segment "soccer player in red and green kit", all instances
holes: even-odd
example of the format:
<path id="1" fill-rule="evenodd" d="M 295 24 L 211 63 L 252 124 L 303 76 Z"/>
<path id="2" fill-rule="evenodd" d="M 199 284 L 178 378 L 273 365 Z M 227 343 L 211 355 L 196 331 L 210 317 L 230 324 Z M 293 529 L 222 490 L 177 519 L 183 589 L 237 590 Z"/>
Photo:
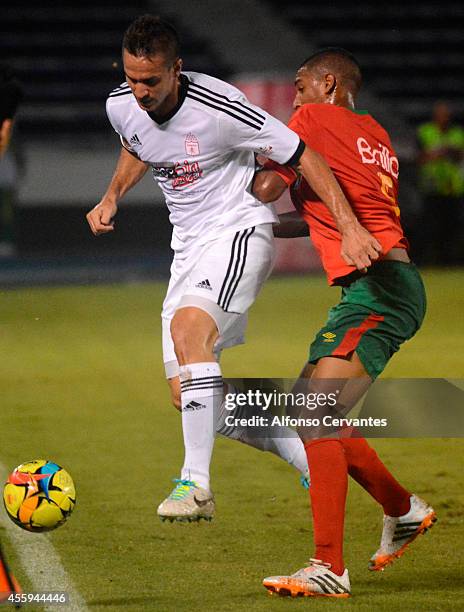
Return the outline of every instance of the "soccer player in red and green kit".
<path id="1" fill-rule="evenodd" d="M 328 390 L 331 384 L 345 383 L 342 390 L 348 408 L 352 407 L 381 372 L 402 343 L 411 338 L 420 327 L 425 313 L 426 303 L 424 288 L 418 271 L 408 257 L 408 243 L 403 233 L 397 199 L 399 166 L 387 132 L 366 112 L 355 110 L 355 99 L 361 84 L 361 70 L 353 55 L 342 49 L 330 48 L 318 52 L 304 62 L 296 74 L 295 112 L 288 124 L 310 147 L 321 154 L 329 164 L 359 221 L 382 244 L 382 256 L 369 268 L 360 273 L 341 250 L 341 235 L 328 209 L 297 172 L 270 161 L 255 177 L 254 192 L 263 201 L 273 201 L 289 186 L 297 213 L 309 227 L 312 240 L 319 253 L 330 285 L 342 286 L 341 301 L 330 311 L 328 321 L 316 336 L 310 348 L 309 359 L 300 377 L 309 379 L 310 390 Z M 408 544 L 432 525 L 436 518 L 433 508 L 399 484 L 363 438 L 340 434 L 317 438 L 300 431 L 306 450 L 311 480 L 310 493 L 314 527 L 315 553 L 307 566 L 290 576 L 275 576 L 264 579 L 264 587 L 279 594 L 337 597 L 349 597 L 351 590 L 348 572 L 343 560 L 343 533 L 348 474 L 354 478 L 384 508 L 384 524 L 380 547 L 370 560 L 370 570 L 381 570 L 403 553 Z M 301 226 L 290 212 L 276 228 L 276 236 L 301 235 Z"/>

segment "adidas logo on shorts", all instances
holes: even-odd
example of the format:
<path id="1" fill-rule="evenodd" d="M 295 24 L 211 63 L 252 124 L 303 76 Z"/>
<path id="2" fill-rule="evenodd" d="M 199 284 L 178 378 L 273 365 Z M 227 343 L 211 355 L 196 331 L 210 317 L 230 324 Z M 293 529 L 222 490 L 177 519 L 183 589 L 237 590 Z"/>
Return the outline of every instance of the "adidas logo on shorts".
<path id="1" fill-rule="evenodd" d="M 192 400 L 192 401 L 188 403 L 185 407 L 182 408 L 182 411 L 195 411 L 203 409 L 207 408 L 206 407 L 206 405 L 200 403 Z"/>
<path id="2" fill-rule="evenodd" d="M 200 282 L 195 285 L 197 288 L 201 288 L 211 290 L 212 292 L 212 288 L 210 283 L 208 279 L 207 279 Z"/>

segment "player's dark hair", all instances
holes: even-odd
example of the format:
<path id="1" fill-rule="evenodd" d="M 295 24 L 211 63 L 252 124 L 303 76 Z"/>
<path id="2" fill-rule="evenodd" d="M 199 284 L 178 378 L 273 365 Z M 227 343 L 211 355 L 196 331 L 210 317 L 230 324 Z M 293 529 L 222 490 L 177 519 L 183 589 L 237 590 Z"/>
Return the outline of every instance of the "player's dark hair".
<path id="1" fill-rule="evenodd" d="M 149 57 L 160 53 L 164 54 L 169 62 L 173 62 L 179 57 L 180 49 L 179 37 L 174 27 L 170 24 L 157 16 L 147 14 L 139 17 L 133 22 L 129 26 L 124 34 L 122 46 L 127 52 L 136 57 Z"/>
<path id="2" fill-rule="evenodd" d="M 317 51 L 310 56 L 301 64 L 300 69 L 304 67 L 309 68 L 322 66 L 333 69 L 338 73 L 338 77 L 347 84 L 351 83 L 355 94 L 360 89 L 362 81 L 361 67 L 354 55 L 345 49 L 340 47 L 327 47 Z"/>

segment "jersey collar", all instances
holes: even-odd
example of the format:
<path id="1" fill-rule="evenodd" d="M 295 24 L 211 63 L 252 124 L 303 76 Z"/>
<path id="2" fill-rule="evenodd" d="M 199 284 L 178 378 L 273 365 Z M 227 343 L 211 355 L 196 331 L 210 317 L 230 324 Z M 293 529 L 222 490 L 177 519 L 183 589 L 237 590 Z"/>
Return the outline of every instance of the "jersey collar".
<path id="1" fill-rule="evenodd" d="M 182 74 L 180 76 L 180 85 L 179 90 L 178 101 L 176 105 L 166 114 L 161 116 L 156 114 L 157 113 L 147 111 L 148 116 L 159 125 L 160 125 L 168 121 L 179 111 L 183 104 L 188 90 L 189 84 L 189 80 L 186 75 Z"/>

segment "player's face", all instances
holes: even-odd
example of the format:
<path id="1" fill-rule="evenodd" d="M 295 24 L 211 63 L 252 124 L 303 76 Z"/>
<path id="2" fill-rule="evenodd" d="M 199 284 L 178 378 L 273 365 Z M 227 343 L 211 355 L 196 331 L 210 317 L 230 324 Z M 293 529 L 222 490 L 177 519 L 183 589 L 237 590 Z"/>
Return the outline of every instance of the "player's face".
<path id="1" fill-rule="evenodd" d="M 295 110 L 301 106 L 308 103 L 323 103 L 327 102 L 326 84 L 319 74 L 304 67 L 301 67 L 296 74 L 295 83 L 296 93 L 293 104 Z"/>
<path id="2" fill-rule="evenodd" d="M 161 114 L 166 114 L 176 105 L 178 98 L 178 79 L 183 62 L 178 58 L 174 63 L 168 61 L 164 54 L 160 53 L 147 57 L 134 56 L 123 50 L 123 63 L 127 82 L 140 107 L 144 110 Z"/>

